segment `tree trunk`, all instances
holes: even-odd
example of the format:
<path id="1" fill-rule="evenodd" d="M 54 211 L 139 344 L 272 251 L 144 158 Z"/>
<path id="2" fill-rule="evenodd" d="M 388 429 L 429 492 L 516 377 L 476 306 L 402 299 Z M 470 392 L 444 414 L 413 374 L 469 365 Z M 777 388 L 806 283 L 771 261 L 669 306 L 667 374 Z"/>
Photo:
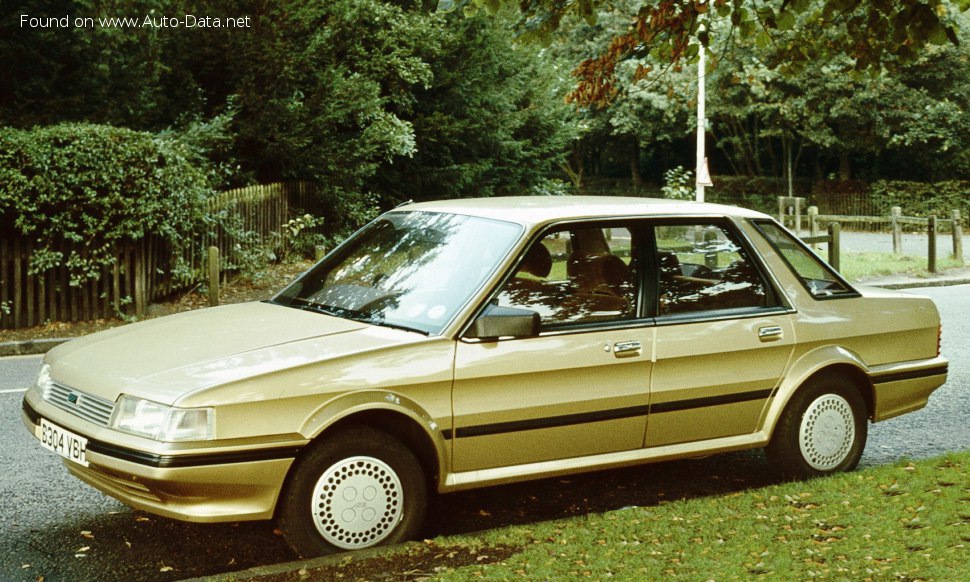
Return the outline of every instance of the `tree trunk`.
<path id="1" fill-rule="evenodd" d="M 841 181 L 847 181 L 851 179 L 851 172 L 849 152 L 847 151 L 840 152 L 839 169 L 839 177 Z"/>
<path id="2" fill-rule="evenodd" d="M 643 181 L 639 166 L 640 158 L 640 145 L 639 140 L 635 137 L 631 136 L 632 144 L 630 155 L 630 162 L 631 178 L 635 189 L 639 191 Z"/>

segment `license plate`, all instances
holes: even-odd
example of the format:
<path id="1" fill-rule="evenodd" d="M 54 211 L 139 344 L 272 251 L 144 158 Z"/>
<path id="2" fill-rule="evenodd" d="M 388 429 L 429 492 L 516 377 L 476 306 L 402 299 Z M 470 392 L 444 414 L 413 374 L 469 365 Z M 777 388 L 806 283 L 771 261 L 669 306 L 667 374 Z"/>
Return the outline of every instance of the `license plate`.
<path id="1" fill-rule="evenodd" d="M 48 421 L 42 417 L 41 421 L 39 438 L 43 447 L 54 452 L 67 459 L 85 466 L 89 466 L 86 457 L 87 439 Z"/>

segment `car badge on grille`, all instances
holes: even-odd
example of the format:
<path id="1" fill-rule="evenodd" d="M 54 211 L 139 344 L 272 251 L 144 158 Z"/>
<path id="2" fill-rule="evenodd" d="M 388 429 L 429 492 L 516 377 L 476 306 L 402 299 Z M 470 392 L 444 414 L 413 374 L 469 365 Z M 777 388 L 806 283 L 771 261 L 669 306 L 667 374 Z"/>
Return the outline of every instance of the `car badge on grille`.
<path id="1" fill-rule="evenodd" d="M 79 395 L 73 392 L 70 392 L 67 397 L 67 401 L 71 404 L 77 406 L 79 402 Z"/>

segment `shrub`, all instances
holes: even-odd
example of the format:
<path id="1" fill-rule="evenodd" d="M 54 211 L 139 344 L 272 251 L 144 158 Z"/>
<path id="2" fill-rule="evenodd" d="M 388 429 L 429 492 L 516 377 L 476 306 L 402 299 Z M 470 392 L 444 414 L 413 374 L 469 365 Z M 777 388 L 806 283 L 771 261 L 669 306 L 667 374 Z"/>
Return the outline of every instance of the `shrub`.
<path id="1" fill-rule="evenodd" d="M 72 286 L 98 276 L 102 267 L 114 263 L 113 250 L 120 244 L 141 239 L 149 233 L 156 234 L 177 250 L 206 223 L 205 200 L 212 194 L 205 172 L 189 161 L 190 152 L 179 141 L 116 127 L 87 124 L 63 124 L 27 130 L 0 128 L 0 236 L 18 236 L 34 240 L 36 244 L 30 267 L 36 273 L 58 265 L 66 265 L 70 268 Z M 63 251 L 62 241 L 73 243 L 72 250 Z"/>

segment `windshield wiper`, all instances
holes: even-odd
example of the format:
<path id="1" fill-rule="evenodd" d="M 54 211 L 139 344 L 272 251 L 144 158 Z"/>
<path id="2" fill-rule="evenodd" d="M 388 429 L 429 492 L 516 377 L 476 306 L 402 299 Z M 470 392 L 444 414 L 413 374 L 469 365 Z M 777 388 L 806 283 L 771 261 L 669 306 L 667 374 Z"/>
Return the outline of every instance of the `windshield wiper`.
<path id="1" fill-rule="evenodd" d="M 427 336 L 430 336 L 430 332 L 420 329 L 399 324 L 395 324 L 380 320 L 356 319 L 358 321 L 384 327 L 417 333 Z"/>
<path id="2" fill-rule="evenodd" d="M 270 302 L 285 306 L 332 316 L 368 324 L 422 334 L 430 337 L 430 332 L 425 330 L 400 324 L 390 323 L 380 318 L 368 316 L 363 312 L 320 303 L 311 302 L 304 299 L 294 297 L 281 300 L 271 300 Z"/>
<path id="3" fill-rule="evenodd" d="M 302 310 L 311 311 L 337 317 L 346 317 L 345 311 L 337 307 L 308 301 L 300 298 L 293 297 L 291 298 L 284 298 L 281 300 L 270 300 L 271 303 L 277 304 Z"/>

